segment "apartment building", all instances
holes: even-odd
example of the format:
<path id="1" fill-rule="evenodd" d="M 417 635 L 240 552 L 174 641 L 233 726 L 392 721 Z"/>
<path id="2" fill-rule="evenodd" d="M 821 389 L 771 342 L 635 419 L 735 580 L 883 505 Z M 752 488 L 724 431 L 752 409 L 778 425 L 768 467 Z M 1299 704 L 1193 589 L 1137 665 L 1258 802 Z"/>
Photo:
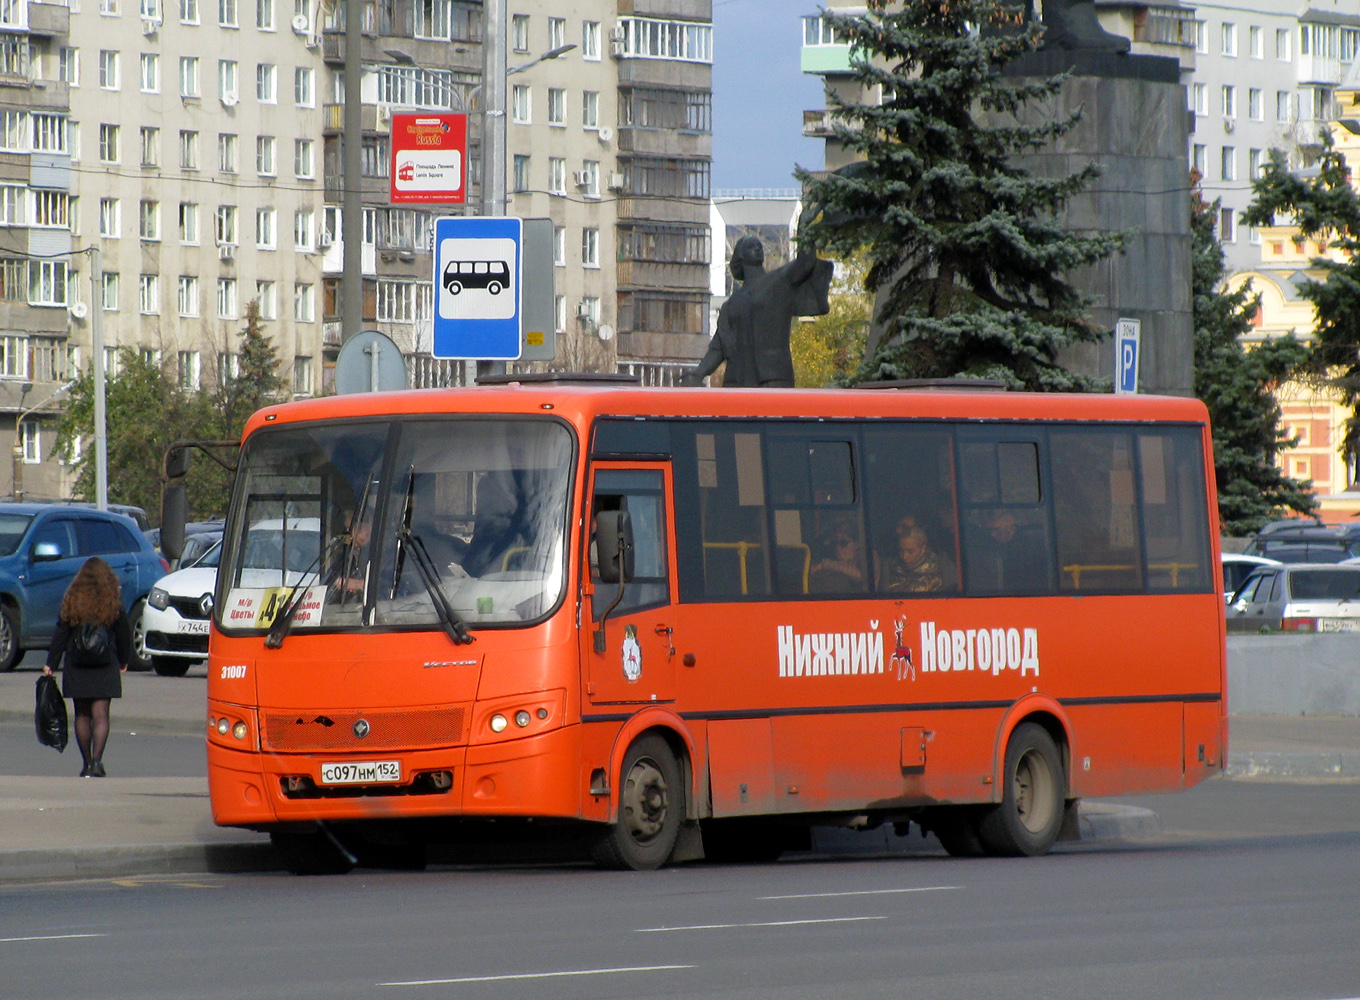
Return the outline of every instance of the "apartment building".
<path id="1" fill-rule="evenodd" d="M 38 497 L 60 496 L 70 478 L 61 457 L 53 454 L 62 387 L 74 370 L 75 349 L 68 346 L 71 325 L 85 320 L 77 285 L 81 268 L 62 256 L 72 250 L 73 185 L 68 111 L 72 51 L 68 39 L 70 12 L 63 4 L 0 0 L 0 441 L 8 447 L 11 459 L 0 474 L 0 492 Z"/>

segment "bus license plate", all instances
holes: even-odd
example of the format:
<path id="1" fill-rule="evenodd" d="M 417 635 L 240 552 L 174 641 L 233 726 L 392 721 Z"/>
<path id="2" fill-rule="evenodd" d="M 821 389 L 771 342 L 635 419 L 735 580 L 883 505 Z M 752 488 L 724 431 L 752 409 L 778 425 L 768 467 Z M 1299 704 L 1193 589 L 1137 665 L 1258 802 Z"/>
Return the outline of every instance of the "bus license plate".
<path id="1" fill-rule="evenodd" d="M 321 768 L 321 783 L 326 785 L 345 784 L 390 783 L 401 781 L 401 769 L 399 760 L 385 761 L 330 763 L 322 763 Z"/>
<path id="2" fill-rule="evenodd" d="M 179 622 L 177 631 L 181 634 L 195 634 L 208 635 L 210 630 L 210 625 L 208 621 L 187 620 L 183 620 Z"/>

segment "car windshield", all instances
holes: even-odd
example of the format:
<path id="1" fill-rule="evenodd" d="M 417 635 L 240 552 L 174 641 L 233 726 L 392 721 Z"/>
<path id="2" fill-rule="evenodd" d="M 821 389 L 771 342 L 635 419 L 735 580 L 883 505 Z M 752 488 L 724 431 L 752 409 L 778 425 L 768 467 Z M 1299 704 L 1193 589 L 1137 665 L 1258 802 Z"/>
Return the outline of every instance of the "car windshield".
<path id="1" fill-rule="evenodd" d="M 215 568 L 219 566 L 222 546 L 221 541 L 215 543 L 198 558 L 192 562 L 191 566 L 195 568 Z"/>
<path id="2" fill-rule="evenodd" d="M 1340 568 L 1333 570 L 1317 570 L 1295 571 L 1290 576 L 1290 591 L 1292 599 L 1296 601 L 1341 601 L 1355 599 L 1360 593 L 1360 566 L 1353 569 Z"/>
<path id="3" fill-rule="evenodd" d="M 24 514 L 0 514 L 0 555 L 10 555 L 16 550 L 32 519 L 32 515 Z"/>
<path id="4" fill-rule="evenodd" d="M 440 627 L 442 617 L 431 590 L 468 626 L 511 625 L 538 619 L 559 602 L 565 583 L 565 531 L 572 453 L 572 436 L 561 423 L 543 419 L 446 418 L 288 427 L 256 433 L 243 451 L 237 494 L 223 546 L 217 606 L 223 628 L 268 628 L 296 588 L 304 588 L 291 625 L 293 631 L 319 627 L 392 626 Z"/>

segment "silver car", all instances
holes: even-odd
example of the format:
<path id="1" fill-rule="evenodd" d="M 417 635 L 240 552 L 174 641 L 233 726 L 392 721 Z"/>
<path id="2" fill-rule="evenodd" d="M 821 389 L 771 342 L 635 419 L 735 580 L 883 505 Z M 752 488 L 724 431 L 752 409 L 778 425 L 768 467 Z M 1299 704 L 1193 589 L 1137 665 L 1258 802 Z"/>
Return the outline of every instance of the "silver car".
<path id="1" fill-rule="evenodd" d="M 1308 632 L 1360 632 L 1360 565 L 1294 564 L 1262 567 L 1253 573 L 1233 596 L 1226 609 L 1228 632 L 1253 632 L 1274 630 Z"/>

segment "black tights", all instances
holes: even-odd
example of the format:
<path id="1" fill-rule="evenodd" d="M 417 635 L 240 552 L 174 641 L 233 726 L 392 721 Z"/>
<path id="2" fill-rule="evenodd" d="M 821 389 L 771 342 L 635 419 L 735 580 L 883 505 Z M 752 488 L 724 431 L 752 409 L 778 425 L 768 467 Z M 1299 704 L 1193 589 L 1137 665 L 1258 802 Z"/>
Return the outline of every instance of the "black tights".
<path id="1" fill-rule="evenodd" d="M 75 698 L 75 733 L 82 757 L 86 764 L 101 760 L 109 733 L 110 721 L 109 713 L 110 698 Z"/>

